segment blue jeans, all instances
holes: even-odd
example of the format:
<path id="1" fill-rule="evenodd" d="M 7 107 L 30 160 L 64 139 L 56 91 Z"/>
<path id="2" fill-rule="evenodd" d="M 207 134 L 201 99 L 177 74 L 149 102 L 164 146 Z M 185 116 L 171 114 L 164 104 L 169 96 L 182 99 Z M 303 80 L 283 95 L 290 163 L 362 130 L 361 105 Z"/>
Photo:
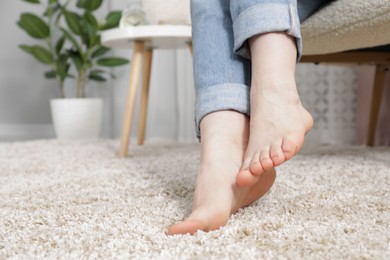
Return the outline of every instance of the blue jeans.
<path id="1" fill-rule="evenodd" d="M 195 88 L 196 92 L 195 117 L 196 133 L 200 139 L 200 122 L 208 113 L 224 110 L 234 110 L 250 116 L 250 87 L 251 73 L 250 50 L 248 44 L 248 39 L 255 35 L 270 32 L 285 32 L 292 36 L 296 39 L 298 60 L 302 51 L 302 43 L 300 31 L 300 22 L 306 19 L 328 0 L 298 0 L 298 5 L 296 0 L 191 0 L 192 36 Z"/>

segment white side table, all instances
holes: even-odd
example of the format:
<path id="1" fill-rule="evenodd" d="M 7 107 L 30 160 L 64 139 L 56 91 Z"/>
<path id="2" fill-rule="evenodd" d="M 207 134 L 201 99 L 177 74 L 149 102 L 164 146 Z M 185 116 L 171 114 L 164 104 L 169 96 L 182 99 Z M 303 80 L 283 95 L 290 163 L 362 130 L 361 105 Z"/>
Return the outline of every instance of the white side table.
<path id="1" fill-rule="evenodd" d="M 138 140 L 138 144 L 143 145 L 146 126 L 146 119 L 152 59 L 153 53 L 153 49 L 159 48 L 164 49 L 176 49 L 189 47 L 192 53 L 191 38 L 191 26 L 175 25 L 148 25 L 146 26 L 140 26 L 112 29 L 102 33 L 102 44 L 108 47 L 117 48 L 133 48 L 127 98 L 124 116 L 121 138 L 119 156 L 123 157 L 127 156 L 131 130 L 133 122 L 136 99 L 137 88 L 140 78 L 142 61 L 144 62 L 143 67 L 142 90 L 140 109 L 139 125 Z"/>

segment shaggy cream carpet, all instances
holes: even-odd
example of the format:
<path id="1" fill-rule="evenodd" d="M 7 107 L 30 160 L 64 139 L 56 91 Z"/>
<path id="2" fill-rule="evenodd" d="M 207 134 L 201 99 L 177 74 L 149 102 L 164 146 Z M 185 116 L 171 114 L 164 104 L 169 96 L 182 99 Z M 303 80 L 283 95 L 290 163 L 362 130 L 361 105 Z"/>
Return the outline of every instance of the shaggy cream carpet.
<path id="1" fill-rule="evenodd" d="M 0 144 L 0 259 L 29 259 L 50 258 L 73 259 L 83 258 L 120 259 L 205 259 L 257 259 L 270 258 L 293 259 L 305 258 L 318 259 L 390 259 L 390 148 L 378 148 L 321 146 L 314 148 L 307 148 L 293 160 L 280 167 L 276 183 L 269 194 L 253 205 L 241 210 L 231 218 L 226 227 L 209 233 L 199 232 L 193 236 L 188 235 L 169 237 L 164 234 L 165 227 L 184 218 L 190 211 L 193 193 L 193 185 L 199 160 L 198 145 L 149 144 L 143 147 L 131 147 L 131 156 L 123 160 L 116 158 L 117 143 L 112 141 L 74 142 L 53 140 Z"/>

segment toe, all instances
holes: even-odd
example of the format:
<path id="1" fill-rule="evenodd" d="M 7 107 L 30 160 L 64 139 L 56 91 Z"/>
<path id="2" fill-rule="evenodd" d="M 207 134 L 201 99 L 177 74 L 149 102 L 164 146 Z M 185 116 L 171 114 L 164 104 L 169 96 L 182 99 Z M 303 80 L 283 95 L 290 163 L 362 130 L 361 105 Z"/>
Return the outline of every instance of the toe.
<path id="1" fill-rule="evenodd" d="M 261 165 L 260 160 L 260 152 L 257 152 L 253 157 L 250 164 L 250 172 L 254 175 L 259 175 L 264 172 L 264 170 Z"/>
<path id="2" fill-rule="evenodd" d="M 295 142 L 289 137 L 285 137 L 284 139 L 283 137 L 282 150 L 285 156 L 286 160 L 288 160 L 292 158 L 296 153 L 297 151 L 297 146 Z"/>
<path id="3" fill-rule="evenodd" d="M 286 159 L 285 160 L 285 156 L 282 150 L 282 140 L 279 140 L 281 141 L 276 142 L 271 145 L 270 154 L 271 160 L 272 158 L 273 164 L 274 166 L 278 166 L 282 164 Z"/>
<path id="4" fill-rule="evenodd" d="M 266 172 L 274 167 L 273 162 L 271 159 L 270 154 L 269 148 L 262 151 L 260 157 L 260 162 L 262 166 L 262 167 Z"/>
<path id="5" fill-rule="evenodd" d="M 207 208 L 200 208 L 191 213 L 191 214 L 186 220 L 180 223 L 169 226 L 168 230 L 166 233 L 167 235 L 186 234 L 191 234 L 191 235 L 195 233 L 199 230 L 206 231 L 211 231 L 216 230 L 225 225 L 228 221 L 230 214 L 230 209 L 219 209 L 219 210 Z"/>
<path id="6" fill-rule="evenodd" d="M 249 186 L 255 184 L 258 180 L 260 176 L 258 175 L 254 175 L 249 171 L 251 170 L 243 170 L 237 175 L 236 182 L 238 186 Z"/>
<path id="7" fill-rule="evenodd" d="M 245 158 L 240 171 L 238 175 L 237 174 L 236 182 L 238 186 L 248 186 L 253 184 L 256 183 L 257 179 L 251 172 L 250 167 L 251 169 L 251 162 L 253 157 L 249 156 L 245 156 L 247 157 Z"/>
<path id="8" fill-rule="evenodd" d="M 193 234 L 199 230 L 205 230 L 206 228 L 206 224 L 203 222 L 199 220 L 192 219 L 188 219 L 183 222 L 176 224 L 172 225 L 168 228 L 167 235 L 186 234 Z"/>
<path id="9" fill-rule="evenodd" d="M 286 160 L 288 160 L 292 158 L 301 148 L 303 145 L 304 141 L 304 137 L 305 136 L 296 134 L 297 135 L 289 135 L 283 138 L 282 148 L 284 155 L 285 153 Z"/>

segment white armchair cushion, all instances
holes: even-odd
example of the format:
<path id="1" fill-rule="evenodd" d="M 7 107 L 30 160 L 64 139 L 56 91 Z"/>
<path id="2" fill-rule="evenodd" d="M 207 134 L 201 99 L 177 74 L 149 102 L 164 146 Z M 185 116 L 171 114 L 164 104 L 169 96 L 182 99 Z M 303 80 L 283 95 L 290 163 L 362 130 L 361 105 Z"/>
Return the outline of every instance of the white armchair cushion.
<path id="1" fill-rule="evenodd" d="M 390 44 L 390 0 L 338 0 L 325 7 L 303 22 L 302 26 L 303 46 L 303 54 L 324 54 L 383 45 Z"/>

